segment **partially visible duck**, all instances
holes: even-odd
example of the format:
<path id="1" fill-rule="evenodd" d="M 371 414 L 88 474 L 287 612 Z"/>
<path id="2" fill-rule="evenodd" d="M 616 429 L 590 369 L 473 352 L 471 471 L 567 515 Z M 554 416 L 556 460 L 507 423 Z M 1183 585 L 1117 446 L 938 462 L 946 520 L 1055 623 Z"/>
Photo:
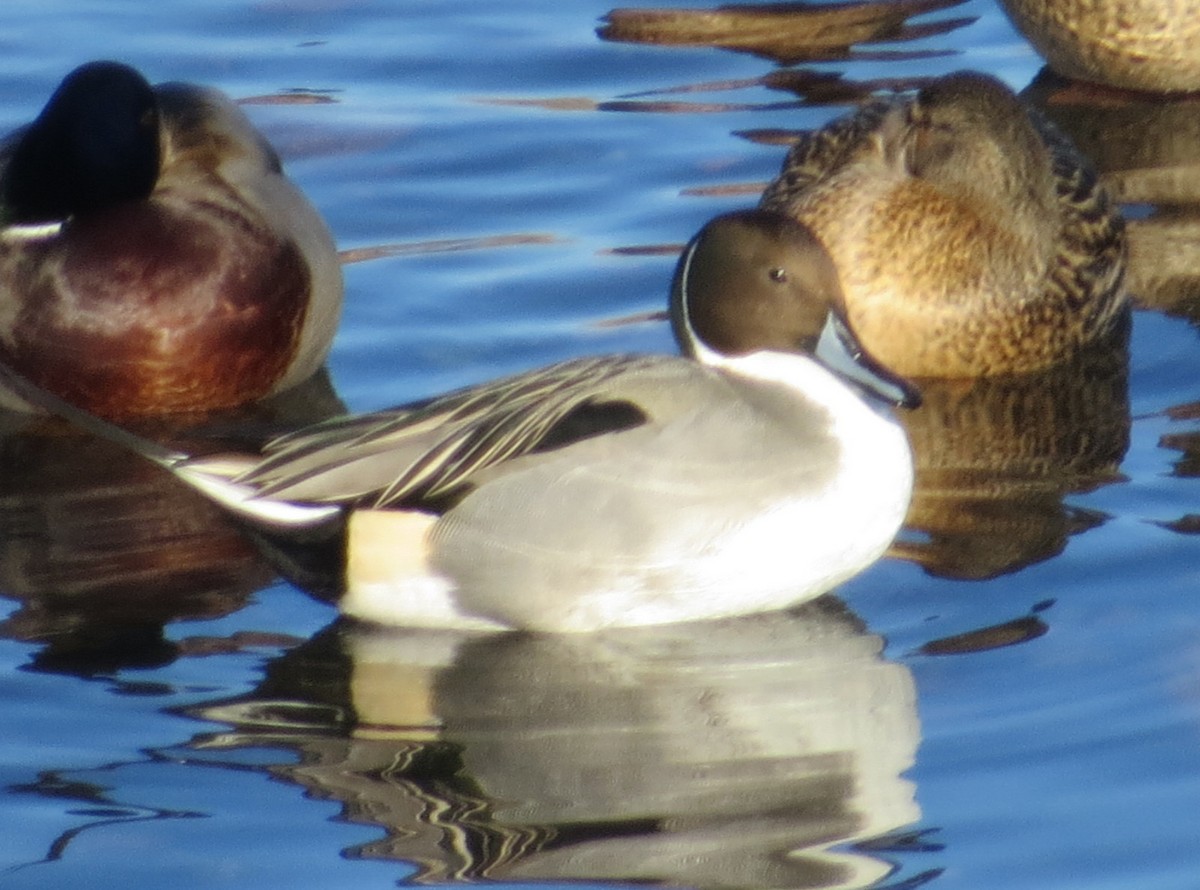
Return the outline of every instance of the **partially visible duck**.
<path id="1" fill-rule="evenodd" d="M 152 87 L 135 69 L 115 62 L 92 62 L 69 73 L 34 123 L 10 136 L 0 151 L 0 359 L 37 383 L 95 414 L 116 418 L 227 408 L 280 392 L 310 377 L 323 364 L 339 319 L 342 297 L 341 273 L 332 237 L 318 213 L 282 172 L 279 157 L 233 102 L 215 90 L 173 82 Z M 5 393 L 0 405 L 26 408 Z"/>
<path id="2" fill-rule="evenodd" d="M 194 459 L 151 445 L 27 387 L 34 401 L 141 452 L 260 529 L 294 537 L 345 524 L 346 574 L 342 611 L 361 619 L 389 624 L 572 631 L 699 620 L 782 608 L 817 596 L 874 562 L 890 544 L 905 515 L 912 484 L 911 454 L 899 424 L 864 399 L 914 404 L 912 388 L 870 362 L 841 320 L 838 277 L 826 252 L 808 229 L 780 214 L 752 210 L 716 218 L 690 242 L 677 268 L 670 301 L 675 330 L 687 356 L 617 355 L 578 359 L 457 391 L 419 406 L 325 422 L 272 442 L 263 455 L 224 455 Z"/>
<path id="3" fill-rule="evenodd" d="M 937 80 L 911 97 L 877 101 L 808 135 L 790 149 L 780 176 L 767 187 L 760 206 L 787 213 L 812 227 L 833 256 L 841 276 L 848 320 L 866 348 L 893 371 L 909 377 L 968 377 L 1025 372 L 1053 365 L 1112 332 L 1127 318 L 1127 298 L 1122 286 L 1126 255 L 1123 219 L 1090 168 L 1069 142 L 994 77 L 962 71 Z"/>
<path id="4" fill-rule="evenodd" d="M 1070 78 L 1122 88 L 1164 93 L 1200 91 L 1200 0 L 1000 0 L 1015 25 L 1058 73 Z"/>

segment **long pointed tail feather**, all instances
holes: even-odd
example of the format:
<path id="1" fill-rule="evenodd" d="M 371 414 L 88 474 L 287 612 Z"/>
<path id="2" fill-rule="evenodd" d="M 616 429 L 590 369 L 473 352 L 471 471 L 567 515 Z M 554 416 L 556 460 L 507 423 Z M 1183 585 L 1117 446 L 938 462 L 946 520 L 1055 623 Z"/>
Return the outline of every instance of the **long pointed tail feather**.
<path id="1" fill-rule="evenodd" d="M 88 412 L 44 389 L 5 364 L 0 363 L 0 383 L 34 406 L 62 419 L 84 431 L 122 447 L 164 469 L 184 483 L 231 513 L 258 528 L 270 532 L 306 531 L 340 518 L 341 508 L 336 505 L 297 503 L 262 497 L 256 487 L 235 481 L 235 477 L 249 466 L 253 459 L 224 456 L 196 458 L 143 437 Z"/>

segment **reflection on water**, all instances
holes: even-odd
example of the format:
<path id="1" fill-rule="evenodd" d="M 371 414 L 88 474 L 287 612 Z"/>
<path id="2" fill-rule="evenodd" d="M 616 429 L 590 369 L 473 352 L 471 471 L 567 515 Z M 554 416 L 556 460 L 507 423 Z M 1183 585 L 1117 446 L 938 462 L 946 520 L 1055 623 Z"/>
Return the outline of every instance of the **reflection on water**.
<path id="1" fill-rule="evenodd" d="M 973 22 L 974 18 L 943 19 L 915 24 L 909 21 L 912 17 L 958 5 L 966 0 L 881 0 L 877 2 L 837 3 L 776 3 L 760 5 L 727 5 L 712 9 L 613 9 L 597 32 L 602 39 L 621 42 L 719 47 L 760 55 L 782 64 L 833 59 L 910 59 L 926 57 L 929 52 L 875 51 L 854 50 L 855 45 L 901 42 L 944 34 Z"/>
<path id="2" fill-rule="evenodd" d="M 205 749 L 267 745 L 297 750 L 302 762 L 273 771 L 321 796 L 341 800 L 346 818 L 384 826 L 387 837 L 354 850 L 354 855 L 416 862 L 424 880 L 486 878 L 648 880 L 711 887 L 864 887 L 890 872 L 889 863 L 852 845 L 918 819 L 912 785 L 900 775 L 912 764 L 919 737 L 913 681 L 907 668 L 880 659 L 881 641 L 828 597 L 790 614 L 595 636 L 454 635 L 449 633 L 377 631 L 339 624 L 271 665 L 261 687 L 246 698 L 196 709 L 197 716 L 233 723 L 233 729 L 193 743 Z"/>
<path id="3" fill-rule="evenodd" d="M 1070 535 L 1095 527 L 1106 517 L 1067 506 L 1063 497 L 1119 480 L 1119 467 L 1129 443 L 1128 354 L 1123 330 L 1116 341 L 1096 345 L 1068 362 L 1039 373 L 965 381 L 921 380 L 923 403 L 918 410 L 900 414 L 915 453 L 916 481 L 906 527 L 921 534 L 905 536 L 892 547 L 892 554 L 915 561 L 931 573 L 945 577 L 983 579 L 1010 572 L 1058 554 Z"/>
<path id="4" fill-rule="evenodd" d="M 185 490 L 151 465 L 131 459 L 118 448 L 91 438 L 59 432 L 4 437 L 0 442 L 0 458 L 11 471 L 0 476 L 0 592 L 22 604 L 0 627 L 4 636 L 46 646 L 35 662 L 44 669 L 92 671 L 169 662 L 175 654 L 162 637 L 163 625 L 180 617 L 211 617 L 235 611 L 272 576 L 252 548 L 206 500 Z"/>
<path id="5" fill-rule="evenodd" d="M 1027 643 L 1047 633 L 1050 628 L 1036 613 L 1009 621 L 929 641 L 920 646 L 919 653 L 926 655 L 965 655 Z M 1035 606 L 1035 612 L 1048 608 L 1052 603 L 1048 601 Z"/>
<path id="6" fill-rule="evenodd" d="M 159 469 L 120 448 L 52 422 L 5 414 L 11 428 L 0 436 L 0 571 L 0 595 L 18 601 L 21 607 L 0 625 L 0 635 L 45 646 L 34 662 L 41 669 L 88 673 L 170 662 L 177 653 L 162 636 L 166 623 L 183 618 L 210 618 L 236 611 L 275 574 L 258 552 L 221 511 Z M 300 422 L 312 422 L 342 410 L 324 373 L 300 387 L 257 406 L 205 418 L 204 427 L 217 432 L 231 428 L 257 439 Z M 149 432 L 162 436 L 179 431 L 160 428 Z"/>

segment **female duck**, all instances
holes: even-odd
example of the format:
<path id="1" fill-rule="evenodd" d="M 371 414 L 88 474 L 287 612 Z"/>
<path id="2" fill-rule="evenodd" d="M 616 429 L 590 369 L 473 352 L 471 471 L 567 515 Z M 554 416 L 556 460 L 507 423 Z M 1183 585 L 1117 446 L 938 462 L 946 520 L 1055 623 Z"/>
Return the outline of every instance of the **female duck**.
<path id="1" fill-rule="evenodd" d="M 817 596 L 874 562 L 885 550 L 903 521 L 912 488 L 911 456 L 900 426 L 864 401 L 863 392 L 908 405 L 916 398 L 905 384 L 875 368 L 856 345 L 846 351 L 847 330 L 838 319 L 838 280 L 827 254 L 808 230 L 779 214 L 757 211 L 716 218 L 688 246 L 676 273 L 671 309 L 687 357 L 619 355 L 574 360 L 452 393 L 420 406 L 325 422 L 271 443 L 264 457 L 188 459 L 134 438 L 35 391 L 32 399 L 104 436 L 123 441 L 260 528 L 291 537 L 345 521 L 346 577 L 341 609 L 354 617 L 388 624 L 571 631 L 696 620 L 777 609 Z M 817 355 L 839 354 L 850 383 L 806 354 L 820 332 Z"/>
<path id="2" fill-rule="evenodd" d="M 308 379 L 325 360 L 338 320 L 342 297 L 341 273 L 331 235 L 314 209 L 282 173 L 278 157 L 231 100 L 214 90 L 174 83 L 151 87 L 136 70 L 114 62 L 93 62 L 68 74 L 38 118 L 0 148 L 0 359 L 43 387 L 96 414 L 116 418 L 232 407 L 275 393 Z M 0 404 L 21 409 L 9 394 L 0 394 Z"/>
<path id="3" fill-rule="evenodd" d="M 829 249 L 841 274 L 849 323 L 867 349 L 881 362 L 904 376 L 965 377 L 1024 372 L 1056 364 L 1120 327 L 1126 316 L 1124 225 L 1117 211 L 1081 157 L 1057 131 L 1025 109 L 1008 88 L 990 76 L 965 72 L 939 79 L 912 98 L 876 102 L 804 138 L 790 150 L 780 176 L 765 190 L 760 206 L 785 212 L 810 226 Z"/>
<path id="4" fill-rule="evenodd" d="M 1124 88 L 1157 92 L 1200 92 L 1200 0 L 1001 0 L 1002 4 L 1017 27 L 1058 73 L 1070 78 Z"/>

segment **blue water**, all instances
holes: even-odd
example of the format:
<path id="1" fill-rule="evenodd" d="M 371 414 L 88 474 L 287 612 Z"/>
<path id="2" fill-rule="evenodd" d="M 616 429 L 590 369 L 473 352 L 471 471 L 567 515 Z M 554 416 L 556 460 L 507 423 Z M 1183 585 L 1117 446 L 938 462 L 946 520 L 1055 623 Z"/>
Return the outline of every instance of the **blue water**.
<path id="1" fill-rule="evenodd" d="M 964 539 L 987 552 L 959 558 L 957 573 L 888 558 L 838 591 L 839 598 L 786 616 L 589 641 L 484 640 L 329 629 L 336 612 L 285 582 L 217 515 L 149 470 L 90 445 L 60 443 L 39 452 L 4 444 L 0 515 L 0 887 L 388 887 L 420 877 L 435 885 L 486 878 L 511 886 L 651 880 L 675 886 L 1193 888 L 1200 873 L 1200 553 L 1195 534 L 1200 491 L 1198 411 L 1165 413 L 1200 399 L 1200 353 L 1185 299 L 1135 313 L 1127 378 L 1081 398 L 1102 416 L 1080 439 L 1098 458 L 990 492 L 991 526 Z M 670 332 L 657 323 L 604 323 L 661 308 L 672 256 L 612 253 L 614 248 L 680 244 L 711 215 L 743 205 L 777 169 L 783 149 L 737 137 L 737 131 L 816 126 L 840 111 L 749 83 L 774 67 L 749 53 L 603 42 L 594 34 L 605 3 L 484 2 L 9 0 L 0 39 L 0 130 L 30 119 L 67 69 L 90 57 L 122 58 L 156 79 L 208 82 L 239 98 L 315 95 L 332 101 L 246 105 L 348 251 L 400 244 L 399 253 L 346 265 L 347 313 L 329 365 L 337 395 L 353 410 L 371 409 L 568 356 L 615 350 L 668 350 Z M 812 67 L 864 80 L 982 68 L 1023 89 L 1041 63 L 989 0 L 974 1 L 925 18 L 976 17 L 973 24 L 907 46 L 953 53 L 920 60 L 823 62 Z M 632 93 L 709 83 L 706 90 L 637 97 Z M 961 507 L 946 526 L 963 531 Z"/>

